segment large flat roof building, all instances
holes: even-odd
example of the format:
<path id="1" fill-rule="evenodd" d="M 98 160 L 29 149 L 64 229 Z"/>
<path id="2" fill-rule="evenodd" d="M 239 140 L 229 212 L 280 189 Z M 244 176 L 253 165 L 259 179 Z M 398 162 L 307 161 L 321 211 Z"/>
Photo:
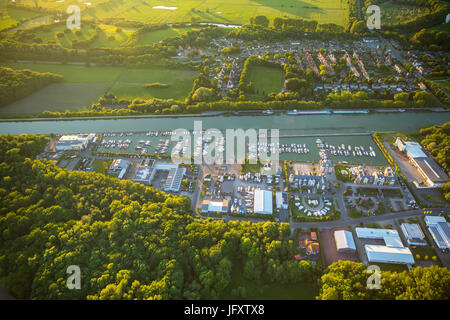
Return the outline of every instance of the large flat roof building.
<path id="1" fill-rule="evenodd" d="M 272 214 L 273 212 L 272 192 L 266 190 L 256 189 L 254 192 L 254 213 L 257 214 Z"/>
<path id="2" fill-rule="evenodd" d="M 340 252 L 355 252 L 356 248 L 352 233 L 350 231 L 344 230 L 339 230 L 334 232 L 334 236 L 336 244 L 337 251 Z"/>
<path id="3" fill-rule="evenodd" d="M 365 249 L 367 256 L 369 262 L 389 263 L 398 264 L 414 264 L 415 262 L 412 254 L 409 248 L 401 247 L 395 247 L 379 245 L 369 245 L 365 244 Z"/>
<path id="4" fill-rule="evenodd" d="M 177 192 L 180 190 L 182 180 L 186 172 L 186 168 L 181 168 L 177 166 L 178 167 L 170 168 L 168 176 L 164 185 L 164 191 L 168 191 Z"/>
<path id="5" fill-rule="evenodd" d="M 215 213 L 219 212 L 222 213 L 226 213 L 228 212 L 229 200 L 225 199 L 220 201 L 218 200 L 204 200 L 202 203 L 202 212 L 205 213 Z"/>
<path id="6" fill-rule="evenodd" d="M 442 250 L 450 250 L 450 225 L 444 217 L 438 216 L 426 216 L 424 220 L 428 227 L 429 231 L 433 238 L 437 246 Z"/>
<path id="7" fill-rule="evenodd" d="M 425 180 L 427 185 L 433 187 L 439 187 L 450 180 L 446 173 L 444 171 L 432 158 L 427 156 L 423 150 L 420 144 L 416 142 L 404 142 L 401 138 L 397 137 L 395 144 L 399 149 L 400 151 L 405 152 L 411 163 L 415 167 Z"/>
<path id="8" fill-rule="evenodd" d="M 87 148 L 89 142 L 93 140 L 95 138 L 95 134 L 79 134 L 77 135 L 64 135 L 60 137 L 55 147 L 56 151 L 81 150 L 83 150 Z"/>
<path id="9" fill-rule="evenodd" d="M 354 229 L 356 233 L 358 238 L 375 239 L 384 239 L 384 238 L 389 236 L 398 237 L 398 232 L 395 230 L 387 229 L 367 228 L 362 228 L 358 227 Z"/>

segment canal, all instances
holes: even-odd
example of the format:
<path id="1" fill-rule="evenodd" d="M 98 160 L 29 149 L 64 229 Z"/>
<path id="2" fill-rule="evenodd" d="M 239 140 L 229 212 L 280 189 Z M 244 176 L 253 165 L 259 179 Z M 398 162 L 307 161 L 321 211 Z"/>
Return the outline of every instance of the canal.
<path id="1" fill-rule="evenodd" d="M 276 128 L 280 130 L 280 136 L 299 135 L 347 134 L 352 133 L 369 133 L 373 131 L 415 131 L 424 126 L 437 125 L 450 121 L 450 112 L 406 112 L 402 113 L 378 113 L 343 115 L 332 114 L 328 115 L 289 115 L 285 114 L 265 115 L 227 116 L 191 117 L 146 118 L 130 119 L 117 119 L 58 121 L 0 122 L 0 134 L 19 134 L 23 133 L 38 134 L 47 134 L 51 133 L 60 134 L 94 132 L 145 132 L 153 130 L 171 130 L 179 128 L 193 129 L 195 120 L 202 121 L 203 129 L 214 128 L 223 130 L 228 129 L 242 128 L 269 129 Z"/>

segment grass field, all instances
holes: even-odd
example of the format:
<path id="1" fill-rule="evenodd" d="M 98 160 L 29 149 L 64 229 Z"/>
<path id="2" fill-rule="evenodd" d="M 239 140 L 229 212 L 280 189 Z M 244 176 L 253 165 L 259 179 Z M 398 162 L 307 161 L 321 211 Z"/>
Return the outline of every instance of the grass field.
<path id="1" fill-rule="evenodd" d="M 89 5 L 72 0 L 65 0 L 65 2 L 58 2 L 51 0 L 39 0 L 40 7 L 64 9 L 70 4 L 79 3 L 84 16 L 101 19 L 114 17 L 154 24 L 176 22 L 190 22 L 193 18 L 203 22 L 231 23 L 244 24 L 249 22 L 250 18 L 259 15 L 265 15 L 271 19 L 278 16 L 283 17 L 296 17 L 317 20 L 321 23 L 334 23 L 344 26 L 345 22 L 345 10 L 348 2 L 344 0 L 232 0 L 225 1 L 217 0 L 156 0 L 151 2 L 140 0 L 98 0 Z M 34 6 L 34 0 L 22 0 L 21 3 L 30 6 Z M 174 10 L 152 8 L 156 6 L 177 7 Z"/>
<path id="2" fill-rule="evenodd" d="M 168 29 L 152 31 L 141 34 L 138 43 L 140 45 L 146 45 L 155 43 L 167 38 L 174 37 L 181 35 L 189 31 L 198 30 L 200 30 L 197 28 L 168 28 Z"/>
<path id="3" fill-rule="evenodd" d="M 197 73 L 192 71 L 185 71 L 165 69 L 133 69 L 123 73 L 113 86 L 109 92 L 122 99 L 129 99 L 138 97 L 148 99 L 153 97 L 157 98 L 166 99 L 172 98 L 177 100 L 181 100 L 185 98 L 191 90 L 193 82 L 197 75 Z M 143 88 L 144 84 L 154 83 L 157 82 L 170 85 L 166 88 Z"/>
<path id="4" fill-rule="evenodd" d="M 272 92 L 279 93 L 283 87 L 284 79 L 284 75 L 281 69 L 267 67 L 257 66 L 252 66 L 251 69 L 250 80 L 253 84 L 257 95 L 266 95 Z"/>
<path id="5" fill-rule="evenodd" d="M 381 14 L 381 24 L 388 24 L 395 23 L 408 20 L 413 18 L 430 12 L 429 8 L 412 5 L 398 4 L 393 1 L 388 1 L 380 4 Z"/>
<path id="6" fill-rule="evenodd" d="M 6 7 L 7 0 L 0 0 L 0 31 L 11 27 L 22 21 L 38 17 L 43 14 L 30 11 L 18 9 L 10 8 Z"/>
<path id="7" fill-rule="evenodd" d="M 109 92 L 117 96 L 121 99 L 129 99 L 140 98 L 145 99 L 154 98 L 183 100 L 192 89 L 193 82 L 197 75 L 197 72 L 185 70 L 153 69 L 128 69 L 117 67 L 87 67 L 83 65 L 28 63 L 11 63 L 1 64 L 15 69 L 28 69 L 40 72 L 49 72 L 62 75 L 64 79 L 63 83 L 53 84 L 7 106 L 0 108 L 0 115 L 39 113 L 46 110 L 55 111 L 76 110 L 85 109 L 97 101 L 99 97 Z M 143 85 L 156 82 L 168 84 L 168 88 L 144 88 Z"/>
<path id="8" fill-rule="evenodd" d="M 109 167 L 112 161 L 111 159 L 94 159 L 93 164 L 92 162 L 93 171 L 99 173 L 105 173 Z"/>

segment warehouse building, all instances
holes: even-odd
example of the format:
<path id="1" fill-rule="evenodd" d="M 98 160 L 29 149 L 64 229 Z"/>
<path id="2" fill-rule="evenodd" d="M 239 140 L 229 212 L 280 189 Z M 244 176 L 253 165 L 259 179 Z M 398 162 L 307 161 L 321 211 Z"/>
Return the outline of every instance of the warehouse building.
<path id="1" fill-rule="evenodd" d="M 369 228 L 355 228 L 358 238 L 369 239 L 383 240 L 386 245 L 378 245 L 368 244 L 364 245 L 365 251 L 369 262 L 389 263 L 398 264 L 414 264 L 414 259 L 410 249 L 404 246 L 396 230 Z"/>
<path id="2" fill-rule="evenodd" d="M 67 135 L 65 135 L 61 136 L 58 141 L 55 147 L 56 152 L 57 151 L 81 150 L 82 150 L 86 149 L 88 145 L 96 136 L 96 135 L 92 133 L 90 134 Z"/>
<path id="3" fill-rule="evenodd" d="M 187 169 L 176 166 L 176 167 L 170 169 L 169 172 L 168 176 L 164 185 L 164 191 L 178 192 L 180 189 L 182 180 L 186 172 L 186 170 Z"/>
<path id="4" fill-rule="evenodd" d="M 356 248 L 352 233 L 350 231 L 344 230 L 339 230 L 334 232 L 334 236 L 336 244 L 337 251 L 342 253 L 349 252 L 355 252 Z"/>
<path id="5" fill-rule="evenodd" d="M 202 213 L 216 213 L 218 212 L 223 213 L 227 213 L 228 212 L 229 204 L 229 200 L 225 199 L 221 201 L 217 200 L 204 200 L 202 203 Z"/>
<path id="6" fill-rule="evenodd" d="M 273 214 L 273 209 L 272 192 L 266 190 L 256 189 L 254 193 L 254 213 L 257 214 Z"/>
<path id="7" fill-rule="evenodd" d="M 369 262 L 389 263 L 398 264 L 414 264 L 415 262 L 412 254 L 409 248 L 401 247 L 395 247 L 379 245 L 369 245 L 365 244 L 365 249 L 367 256 Z"/>
<path id="8" fill-rule="evenodd" d="M 446 251 L 450 250 L 450 225 L 444 217 L 438 216 L 425 216 L 424 220 L 436 244 L 441 250 Z"/>
<path id="9" fill-rule="evenodd" d="M 449 178 L 439 165 L 431 158 L 424 153 L 420 144 L 416 142 L 404 142 L 401 138 L 397 137 L 395 144 L 399 149 L 400 151 L 405 152 L 412 165 L 413 165 L 422 176 L 425 180 L 426 184 L 431 187 L 439 187 L 443 184 L 449 181 Z"/>
<path id="10" fill-rule="evenodd" d="M 408 245 L 419 246 L 426 246 L 427 244 L 425 237 L 423 233 L 418 224 L 401 223 L 401 229 L 404 236 L 408 244 Z"/>

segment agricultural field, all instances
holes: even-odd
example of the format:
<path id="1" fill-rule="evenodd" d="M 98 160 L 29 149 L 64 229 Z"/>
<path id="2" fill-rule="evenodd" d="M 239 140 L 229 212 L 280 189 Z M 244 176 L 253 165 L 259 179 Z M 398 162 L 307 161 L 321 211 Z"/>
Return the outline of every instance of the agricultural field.
<path id="1" fill-rule="evenodd" d="M 54 111 L 77 110 L 85 109 L 97 101 L 99 97 L 109 92 L 117 96 L 121 99 L 132 99 L 137 98 L 148 99 L 152 97 L 166 99 L 173 98 L 179 100 L 184 99 L 192 89 L 193 82 L 197 75 L 197 72 L 182 70 L 156 69 L 128 69 L 117 67 L 86 67 L 82 65 L 31 63 L 6 63 L 2 65 L 16 69 L 28 69 L 40 72 L 49 72 L 62 75 L 64 79 L 63 83 L 53 84 L 27 97 L 0 109 L 0 115 L 41 113 L 46 110 Z M 167 84 L 167 88 L 145 88 L 143 85 L 157 82 Z"/>
<path id="2" fill-rule="evenodd" d="M 252 66 L 251 69 L 250 80 L 253 84 L 257 95 L 266 95 L 272 92 L 279 93 L 283 87 L 284 79 L 284 74 L 282 70 L 277 68 L 273 68 L 260 66 Z"/>
<path id="3" fill-rule="evenodd" d="M 412 5 L 398 4 L 393 1 L 388 1 L 380 4 L 381 14 L 381 24 L 389 24 L 396 23 L 408 20 L 413 18 L 430 12 L 429 8 L 418 6 Z"/>
<path id="4" fill-rule="evenodd" d="M 165 69 L 133 69 L 123 73 L 113 86 L 109 92 L 121 99 L 130 99 L 138 97 L 145 99 L 154 98 L 183 100 L 188 94 L 191 91 L 194 79 L 197 77 L 197 73 L 192 71 L 185 71 Z M 145 84 L 157 83 L 155 82 L 169 85 L 165 88 L 144 88 Z"/>
<path id="5" fill-rule="evenodd" d="M 162 30 L 158 30 L 146 32 L 140 35 L 138 42 L 139 45 L 148 45 L 161 41 L 161 40 L 182 35 L 188 32 L 189 31 L 195 31 L 200 29 L 198 28 L 169 28 Z"/>
<path id="6" fill-rule="evenodd" d="M 82 16 L 99 19 L 115 17 L 129 20 L 155 24 L 175 22 L 189 22 L 193 21 L 238 24 L 247 24 L 251 17 L 262 15 L 272 18 L 279 16 L 292 18 L 296 17 L 316 20 L 320 23 L 334 23 L 344 26 L 347 1 L 343 0 L 286 0 L 281 2 L 277 0 L 231 0 L 227 1 L 211 0 L 160 0 L 149 2 L 141 0 L 101 0 L 89 5 L 85 2 L 81 3 Z M 41 7 L 61 10 L 73 3 L 78 3 L 74 0 L 67 0 L 59 2 L 48 0 L 42 0 L 38 3 Z M 35 5 L 33 0 L 23 0 L 21 3 L 31 7 Z"/>

